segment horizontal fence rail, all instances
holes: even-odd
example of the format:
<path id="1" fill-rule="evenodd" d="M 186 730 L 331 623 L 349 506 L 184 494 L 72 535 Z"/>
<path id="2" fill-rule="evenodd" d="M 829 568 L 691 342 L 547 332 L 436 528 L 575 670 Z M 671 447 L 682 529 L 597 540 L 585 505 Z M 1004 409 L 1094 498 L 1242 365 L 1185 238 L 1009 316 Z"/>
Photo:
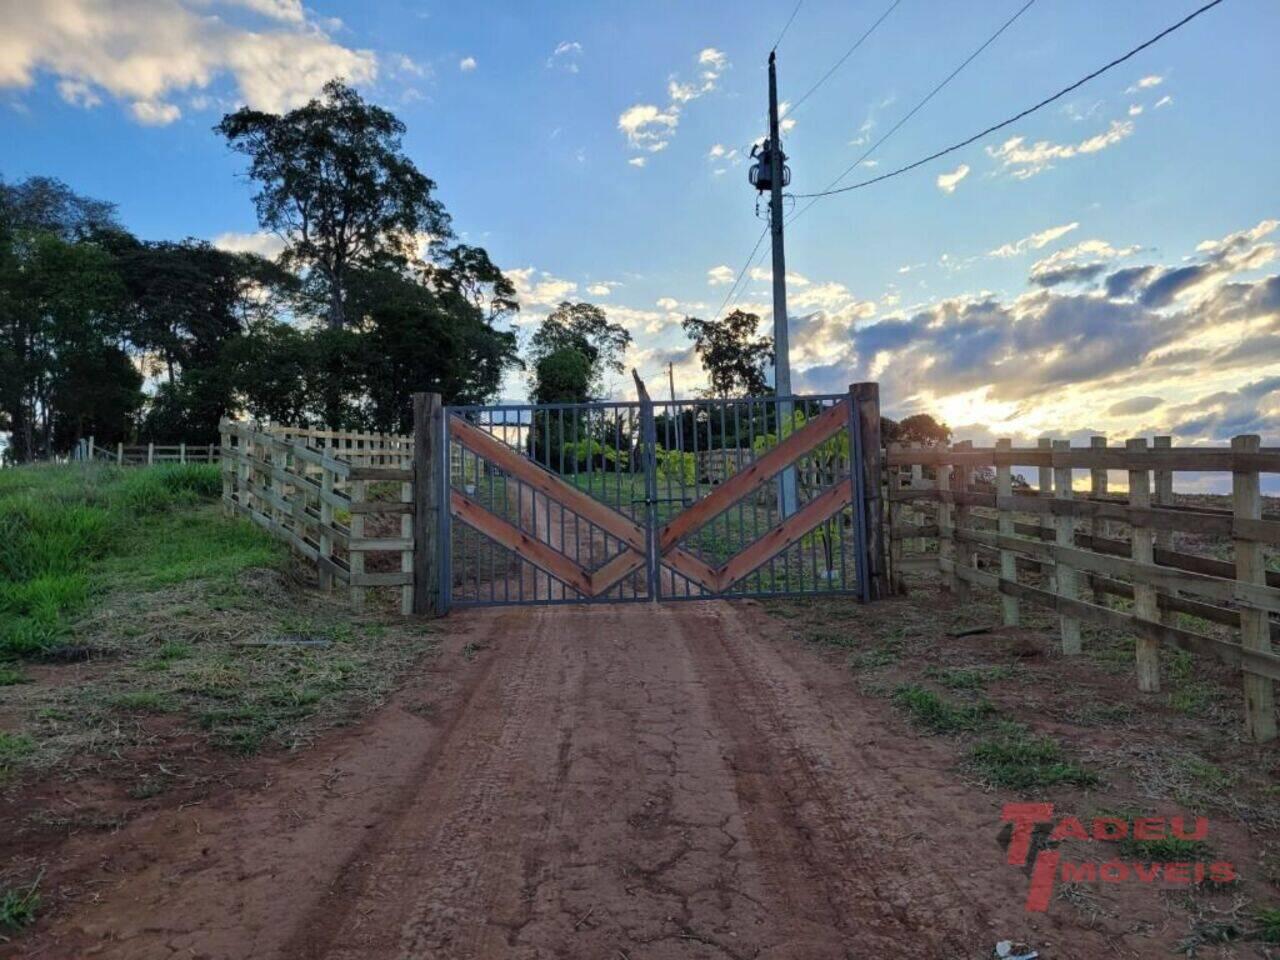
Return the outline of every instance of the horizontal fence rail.
<path id="1" fill-rule="evenodd" d="M 412 612 L 414 581 L 414 476 L 411 465 L 369 464 L 370 459 L 406 464 L 396 447 L 383 450 L 370 435 L 348 435 L 330 431 L 319 437 L 315 432 L 223 420 L 221 424 L 222 500 L 228 510 L 248 518 L 289 545 L 296 554 L 316 566 L 322 588 L 331 589 L 336 581 L 349 588 L 353 607 L 362 609 L 370 588 L 393 588 L 399 591 L 401 613 Z"/>
<path id="2" fill-rule="evenodd" d="M 1255 741 L 1276 737 L 1274 685 L 1280 678 L 1280 660 L 1271 643 L 1280 633 L 1280 571 L 1267 568 L 1268 549 L 1280 545 L 1280 518 L 1263 515 L 1260 473 L 1280 473 L 1280 448 L 1262 448 L 1257 436 L 1239 436 L 1226 448 L 1174 447 L 1169 438 L 1134 439 L 1118 447 L 1096 436 L 1086 448 L 1048 439 L 1022 449 L 1000 440 L 995 447 L 891 445 L 886 454 L 890 573 L 898 587 L 909 572 L 937 571 L 950 589 L 962 596 L 974 586 L 998 591 L 1005 625 L 1017 625 L 1023 603 L 1050 608 L 1058 614 L 1062 651 L 1069 656 L 1082 651 L 1081 625 L 1087 623 L 1133 634 L 1138 689 L 1151 693 L 1160 689 L 1159 647 L 1166 645 L 1216 658 L 1242 671 L 1246 731 Z M 1211 506 L 1207 496 L 1174 496 L 1176 472 L 1230 473 L 1232 494 L 1218 499 L 1231 508 Z M 1116 474 L 1125 481 L 1123 490 L 1111 490 L 1110 479 Z"/>
<path id="3" fill-rule="evenodd" d="M 166 463 L 216 463 L 220 458 L 220 445 L 212 443 L 201 444 L 181 442 L 165 444 L 153 443 L 128 445 L 121 443 L 108 447 L 97 445 L 95 438 L 91 437 L 78 442 L 72 453 L 72 460 L 113 463 L 122 466 L 151 465 Z"/>

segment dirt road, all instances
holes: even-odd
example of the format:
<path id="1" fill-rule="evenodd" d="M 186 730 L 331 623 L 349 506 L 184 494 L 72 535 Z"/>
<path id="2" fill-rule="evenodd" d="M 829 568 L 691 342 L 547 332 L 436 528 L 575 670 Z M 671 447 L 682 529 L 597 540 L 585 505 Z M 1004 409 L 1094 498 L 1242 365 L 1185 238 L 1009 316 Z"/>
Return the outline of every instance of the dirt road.
<path id="1" fill-rule="evenodd" d="M 67 850 L 66 873 L 90 876 L 53 922 L 27 943 L 33 956 L 130 958 L 451 958 L 940 958 L 989 957 L 997 939 L 1026 937 L 1054 958 L 1141 955 L 1073 921 L 1023 912 L 1027 876 L 1006 865 L 997 839 L 1000 801 L 959 780 L 947 740 L 915 738 L 883 702 L 860 696 L 848 675 L 805 647 L 781 637 L 756 605 L 700 602 L 455 612 L 454 635 L 438 661 L 370 722 L 331 739 L 303 759 L 266 761 L 260 787 L 215 795 L 202 805 L 144 815 L 113 838 L 91 837 Z"/>

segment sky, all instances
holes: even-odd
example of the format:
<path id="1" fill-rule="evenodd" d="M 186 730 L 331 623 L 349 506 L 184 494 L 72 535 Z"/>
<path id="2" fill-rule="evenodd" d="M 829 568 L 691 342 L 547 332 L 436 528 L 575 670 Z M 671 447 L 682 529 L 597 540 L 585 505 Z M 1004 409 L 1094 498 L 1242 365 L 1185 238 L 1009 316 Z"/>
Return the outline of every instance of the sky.
<path id="1" fill-rule="evenodd" d="M 795 5 L 785 2 L 408 2 L 404 0 L 0 0 L 0 177 L 56 176 L 87 195 L 116 202 L 124 225 L 146 239 L 201 237 L 233 249 L 279 250 L 256 222 L 243 162 L 210 129 L 243 102 L 279 113 L 305 101 L 338 74 L 406 122 L 405 152 L 433 180 L 462 240 L 485 246 L 520 288 L 522 335 L 561 300 L 591 300 L 628 328 L 636 341 L 629 357 L 656 394 L 671 361 L 681 396 L 705 388 L 705 378 L 679 325 L 683 316 L 715 317 L 763 228 L 745 156 L 765 129 L 768 52 Z M 1271 0 L 1227 0 L 1170 37 L 1052 106 L 951 155 L 887 182 L 814 202 L 790 201 L 786 242 L 793 381 L 796 393 L 838 392 L 858 380 L 879 380 L 885 412 L 932 412 L 970 439 L 1174 434 L 1178 443 L 1218 443 L 1243 432 L 1280 444 L 1280 110 L 1280 5 Z M 798 103 L 892 1 L 804 0 L 777 51 L 792 193 L 825 189 L 1022 6 L 1024 0 L 903 0 L 827 81 Z M 1008 117 L 1105 63 L 1197 8 L 1200 0 L 1039 0 L 842 182 L 848 183 L 907 163 Z M 758 313 L 763 333 L 772 326 L 767 244 L 731 306 Z M 512 375 L 503 396 L 522 397 L 524 377 Z M 610 384 L 616 397 L 630 396 L 629 376 Z"/>

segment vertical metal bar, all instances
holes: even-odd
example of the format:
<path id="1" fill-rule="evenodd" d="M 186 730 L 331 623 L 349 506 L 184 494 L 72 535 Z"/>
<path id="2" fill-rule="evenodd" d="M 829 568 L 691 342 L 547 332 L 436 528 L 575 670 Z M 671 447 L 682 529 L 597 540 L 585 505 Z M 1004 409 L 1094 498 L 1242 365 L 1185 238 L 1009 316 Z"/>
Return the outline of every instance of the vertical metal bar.
<path id="1" fill-rule="evenodd" d="M 863 457 L 859 400 L 851 395 L 848 400 L 849 406 L 849 424 L 851 463 L 851 477 L 855 533 L 855 564 L 860 599 L 864 602 L 870 602 L 871 594 L 866 546 L 867 542 Z"/>

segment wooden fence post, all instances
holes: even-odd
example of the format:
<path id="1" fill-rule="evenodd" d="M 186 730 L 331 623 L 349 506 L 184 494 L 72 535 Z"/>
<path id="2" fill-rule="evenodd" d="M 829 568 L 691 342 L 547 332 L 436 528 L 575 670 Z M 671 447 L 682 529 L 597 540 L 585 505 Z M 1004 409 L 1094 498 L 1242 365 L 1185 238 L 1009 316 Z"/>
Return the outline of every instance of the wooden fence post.
<path id="1" fill-rule="evenodd" d="M 321 589 L 327 592 L 332 591 L 334 582 L 332 566 L 334 562 L 332 529 L 334 524 L 334 471 L 328 466 L 321 464 L 321 491 L 319 501 L 319 516 L 320 528 L 317 536 L 319 560 L 318 565 L 318 582 Z"/>
<path id="2" fill-rule="evenodd" d="M 958 594 L 958 577 L 955 566 L 958 554 L 955 537 L 954 506 L 940 499 L 937 510 L 938 526 L 938 546 L 940 559 L 951 564 L 946 580 L 946 586 L 953 595 Z M 951 492 L 953 466 L 949 463 L 939 463 L 935 469 L 935 489 L 943 496 Z M 937 448 L 946 456 L 949 452 L 949 446 Z"/>
<path id="3" fill-rule="evenodd" d="M 1247 672 L 1243 675 L 1244 698 L 1244 716 L 1247 735 L 1256 742 L 1269 742 L 1277 737 L 1275 713 L 1274 684 L 1270 678 Z M 1233 513 L 1237 520 L 1261 520 L 1260 471 L 1235 469 L 1233 473 Z M 1235 538 L 1236 580 L 1251 584 L 1266 584 L 1266 569 L 1263 545 L 1255 540 Z M 1272 653 L 1268 613 L 1251 606 L 1240 608 L 1241 642 L 1244 649 Z M 1234 453 L 1258 453 L 1261 439 L 1256 435 L 1234 436 L 1231 446 Z"/>
<path id="4" fill-rule="evenodd" d="M 446 452 L 442 450 L 444 421 L 444 412 L 441 395 L 435 393 L 414 393 L 413 398 L 413 501 L 414 505 L 413 524 L 414 547 L 412 613 L 434 617 L 441 613 L 440 581 L 440 529 L 441 511 L 449 508 L 448 502 L 441 503 L 439 498 L 449 496 L 448 476 L 439 476 Z"/>
<path id="5" fill-rule="evenodd" d="M 920 463 L 911 465 L 911 490 L 924 490 L 924 466 Z M 926 518 L 925 512 L 919 507 L 919 502 L 912 501 L 912 520 L 919 525 L 924 525 Z M 909 545 L 912 552 L 917 556 L 923 555 L 925 548 L 925 539 L 920 537 L 914 537 Z M 925 444 L 921 442 L 913 442 L 910 446 L 912 450 L 925 448 Z"/>
<path id="6" fill-rule="evenodd" d="M 1090 468 L 1090 496 L 1094 499 L 1104 498 L 1108 492 L 1108 471 L 1104 468 Z M 1089 535 L 1094 538 L 1107 538 L 1110 534 L 1110 528 L 1107 521 L 1094 518 L 1089 520 Z M 1105 451 L 1107 444 L 1106 436 L 1091 436 L 1090 441 L 1091 450 L 1098 452 Z M 1108 595 L 1100 586 L 1095 586 L 1094 595 L 1094 603 L 1101 606 L 1109 606 Z M 1097 545 L 1091 545 L 1095 551 Z"/>
<path id="7" fill-rule="evenodd" d="M 1078 618 L 1060 615 L 1059 622 L 1062 650 L 1065 655 L 1078 655 L 1082 649 L 1080 622 Z M 1073 600 L 1078 598 L 1077 572 L 1057 555 L 1055 567 L 1056 593 L 1065 599 Z M 1075 520 L 1071 513 L 1065 511 L 1054 517 L 1055 541 L 1058 546 L 1072 549 L 1075 545 Z M 1072 468 L 1065 467 L 1054 467 L 1054 499 L 1069 500 L 1074 498 Z M 1054 440 L 1051 445 L 1055 451 L 1070 451 L 1070 440 Z"/>
<path id="8" fill-rule="evenodd" d="M 996 462 L 997 529 L 999 537 L 1013 537 L 1015 532 L 1015 523 L 1013 511 L 999 504 L 1000 500 L 1012 497 L 1012 464 Z M 1000 578 L 1015 583 L 1017 578 L 1015 552 L 1001 545 L 999 550 L 1000 566 Z M 1016 626 L 1019 622 L 1019 605 L 1016 597 L 1001 593 L 1000 597 L 1004 626 Z M 1005 438 L 996 440 L 996 450 L 1007 452 L 1012 449 L 1012 440 Z"/>
<path id="9" fill-rule="evenodd" d="M 233 479 L 230 470 L 231 462 L 229 457 L 222 456 L 220 469 L 222 484 L 223 512 L 228 516 L 234 516 L 235 512 L 231 502 L 232 498 Z M 219 423 L 221 444 L 224 449 L 229 448 L 230 444 L 229 422 L 224 418 Z"/>
<path id="10" fill-rule="evenodd" d="M 365 514 L 360 508 L 365 501 L 366 481 L 361 479 L 352 479 L 349 488 L 351 504 L 349 527 L 348 563 L 351 578 L 350 593 L 352 608 L 358 612 L 364 611 L 366 589 L 362 582 L 365 571 L 365 557 L 362 547 L 357 542 L 365 537 Z"/>
<path id="11" fill-rule="evenodd" d="M 1152 500 L 1155 505 L 1166 507 L 1173 505 L 1173 470 L 1157 467 L 1154 472 L 1154 486 Z M 1162 549 L 1171 549 L 1173 545 L 1173 530 L 1157 530 L 1155 536 L 1155 547 Z M 1155 436 L 1153 440 L 1153 448 L 1158 451 L 1168 451 L 1172 446 L 1172 438 L 1168 436 Z"/>
<path id="12" fill-rule="evenodd" d="M 179 461 L 181 464 L 185 464 L 187 459 L 186 452 L 186 442 L 181 440 L 179 447 Z"/>
<path id="13" fill-rule="evenodd" d="M 889 561 L 889 573 L 892 591 L 897 594 L 903 592 L 904 586 L 902 564 L 904 552 L 904 520 L 905 510 L 902 502 L 894 497 L 904 490 L 902 470 L 900 466 L 890 465 L 886 469 L 889 489 L 888 493 Z M 889 445 L 888 449 L 895 452 L 907 448 L 904 444 L 894 443 Z"/>
<path id="14" fill-rule="evenodd" d="M 116 459 L 117 465 L 123 465 L 124 460 L 123 445 L 122 441 L 117 441 Z"/>
<path id="15" fill-rule="evenodd" d="M 1051 463 L 1038 467 L 1038 497 L 1053 499 L 1055 486 L 1054 481 L 1054 471 Z M 1056 578 L 1056 567 L 1046 567 L 1041 570 L 1047 569 L 1046 584 L 1049 592 L 1057 593 Z M 1043 519 L 1041 526 L 1056 539 L 1056 524 L 1051 514 Z M 1038 438 L 1037 445 L 1039 450 L 1051 453 L 1053 445 L 1052 438 Z"/>
<path id="16" fill-rule="evenodd" d="M 970 465 L 963 463 L 956 466 L 952 479 L 954 492 L 961 494 L 968 492 L 971 482 L 973 471 Z M 961 543 L 957 540 L 956 564 L 977 571 L 976 551 L 971 544 Z M 962 535 L 971 529 L 970 519 L 971 509 L 968 505 L 957 504 L 954 514 L 954 532 L 957 537 Z M 967 601 L 971 593 L 969 580 L 957 576 L 957 594 L 960 599 Z M 972 448 L 972 441 L 959 441 L 952 447 L 955 452 L 969 452 Z"/>
<path id="17" fill-rule="evenodd" d="M 884 518 L 882 503 L 882 472 L 879 385 L 875 382 L 863 382 L 850 385 L 850 396 L 857 401 L 863 460 L 864 489 L 866 497 L 867 563 L 870 599 L 879 599 L 889 595 L 890 588 L 885 569 Z"/>
<path id="18" fill-rule="evenodd" d="M 1160 688 L 1159 665 L 1159 639 L 1137 636 L 1136 641 L 1136 663 L 1138 687 L 1141 692 L 1158 692 Z M 1151 528 L 1143 525 L 1131 516 L 1131 556 L 1134 563 L 1150 565 L 1154 563 L 1154 534 Z M 1160 619 L 1156 586 L 1141 582 L 1136 576 L 1133 583 L 1134 596 L 1134 613 L 1137 618 L 1157 623 Z M 1151 506 L 1151 490 L 1149 468 L 1129 469 L 1129 503 L 1132 510 L 1149 510 Z M 1126 451 L 1145 455 L 1149 447 L 1145 438 L 1133 438 L 1126 441 Z"/>
<path id="19" fill-rule="evenodd" d="M 150 441 L 148 444 L 147 461 L 148 467 L 154 464 L 154 442 Z"/>

